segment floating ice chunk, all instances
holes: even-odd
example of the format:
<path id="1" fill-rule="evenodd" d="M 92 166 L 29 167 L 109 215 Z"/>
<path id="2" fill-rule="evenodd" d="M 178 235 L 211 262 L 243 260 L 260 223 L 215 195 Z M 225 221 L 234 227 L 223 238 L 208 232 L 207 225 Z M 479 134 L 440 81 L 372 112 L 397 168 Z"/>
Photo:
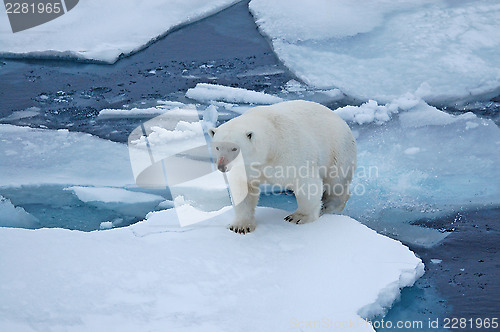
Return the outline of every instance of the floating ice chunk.
<path id="1" fill-rule="evenodd" d="M 180 2 L 168 0 L 158 0 L 135 3 L 118 0 L 101 1 L 97 0 L 89 0 L 79 3 L 72 11 L 54 20 L 34 28 L 13 34 L 4 11 L 0 13 L 3 22 L 0 26 L 0 54 L 9 56 L 54 57 L 68 57 L 99 60 L 112 63 L 116 61 L 122 53 L 126 55 L 136 51 L 178 26 L 195 21 L 217 12 L 236 2 L 236 0 L 187 0 Z"/>
<path id="2" fill-rule="evenodd" d="M 171 108 L 181 108 L 185 106 L 182 102 L 166 100 L 157 100 L 157 102 L 160 106 L 161 105 Z"/>
<path id="3" fill-rule="evenodd" d="M 204 122 L 206 126 L 210 126 L 212 127 L 216 126 L 218 115 L 217 107 L 213 105 L 209 105 L 205 110 L 203 113 L 203 122 Z"/>
<path id="4" fill-rule="evenodd" d="M 24 210 L 23 208 L 14 206 L 11 201 L 0 195 L 0 227 L 13 227 L 36 228 L 38 219 Z"/>
<path id="5" fill-rule="evenodd" d="M 237 77 L 261 76 L 269 76 L 283 74 L 284 70 L 275 65 L 273 66 L 264 66 L 253 69 L 248 70 L 243 73 L 239 74 L 237 74 Z"/>
<path id="6" fill-rule="evenodd" d="M 428 102 L 453 103 L 460 99 L 467 100 L 497 96 L 500 89 L 500 63 L 498 59 L 500 48 L 500 5 L 497 0 L 473 1 L 390 1 L 384 0 L 370 1 L 366 0 L 356 1 L 341 0 L 337 1 L 313 0 L 309 1 L 289 0 L 252 0 L 249 6 L 260 30 L 271 39 L 274 51 L 287 67 L 306 83 L 317 88 L 338 88 L 348 95 L 363 100 L 373 99 L 385 103 L 406 92 L 415 93 Z"/>
<path id="7" fill-rule="evenodd" d="M 212 84 L 203 83 L 199 83 L 193 88 L 189 89 L 186 93 L 186 97 L 202 102 L 219 101 L 223 101 L 231 103 L 260 104 L 271 104 L 283 101 L 281 98 L 260 92 L 244 89 Z"/>
<path id="8" fill-rule="evenodd" d="M 440 259 L 432 259 L 430 260 L 432 264 L 438 264 L 442 263 L 442 260 Z"/>
<path id="9" fill-rule="evenodd" d="M 477 117 L 471 112 L 457 116 L 441 111 L 434 107 L 429 105 L 421 99 L 410 94 L 407 94 L 398 98 L 385 105 L 379 105 L 376 101 L 371 100 L 359 106 L 354 106 L 350 105 L 336 109 L 335 112 L 346 121 L 358 124 L 374 123 L 381 124 L 390 120 L 393 114 L 396 114 L 402 111 L 409 111 L 398 115 L 402 125 L 406 127 L 417 127 L 431 125 L 446 125 L 460 120 L 473 119 Z"/>
<path id="10" fill-rule="evenodd" d="M 101 231 L 102 230 L 112 229 L 114 227 L 113 222 L 109 221 L 105 222 L 101 222 L 100 227 Z"/>
<path id="11" fill-rule="evenodd" d="M 152 126 L 151 131 L 148 136 L 140 136 L 140 138 L 130 142 L 131 145 L 139 147 L 145 147 L 147 143 L 152 148 L 156 146 L 162 146 L 170 142 L 181 141 L 186 141 L 191 139 L 196 138 L 202 133 L 202 126 L 200 122 L 195 122 L 179 121 L 176 126 L 173 130 L 169 130 L 165 128 L 158 126 Z"/>
<path id="12" fill-rule="evenodd" d="M 317 91 L 326 95 L 331 98 L 332 101 L 337 100 L 343 99 L 345 95 L 343 94 L 341 90 L 337 89 L 332 89 L 328 90 L 319 90 Z"/>
<path id="13" fill-rule="evenodd" d="M 64 189 L 73 191 L 82 202 L 89 202 L 96 201 L 106 203 L 121 203 L 130 204 L 135 203 L 158 202 L 164 200 L 164 197 L 157 195 L 139 192 L 135 192 L 121 188 L 101 187 L 91 187 L 73 186 Z"/>
<path id="14" fill-rule="evenodd" d="M 84 233 L 60 229 L 31 230 L 0 228 L 0 250 L 2 254 L 2 266 L 0 296 L 9 306 L 3 309 L 0 327 L 16 326 L 16 330 L 84 329 L 115 330 L 161 330 L 166 327 L 179 331 L 283 331 L 300 322 L 327 318 L 334 322 L 350 322 L 358 325 L 358 331 L 375 331 L 362 317 L 379 313 L 392 304 L 401 288 L 412 285 L 423 273 L 423 264 L 410 250 L 399 242 L 380 235 L 349 217 L 326 215 L 313 223 L 301 226 L 291 225 L 281 220 L 288 212 L 269 208 L 257 208 L 256 217 L 260 222 L 255 232 L 244 236 L 230 232 L 226 228 L 233 216 L 229 210 L 203 223 L 184 228 L 178 227 L 174 209 L 149 214 L 147 220 L 125 228 L 118 228 L 105 232 Z M 56 313 L 57 319 L 47 319 L 47 312 Z M 83 292 L 81 285 L 89 285 Z M 46 243 L 58 243 L 50 247 Z"/>
<path id="15" fill-rule="evenodd" d="M 475 119 L 478 117 L 471 112 L 470 112 L 457 116 L 441 111 L 436 108 L 429 105 L 422 101 L 418 105 L 411 109 L 411 111 L 402 113 L 399 116 L 400 121 L 402 126 L 407 128 L 410 127 L 419 127 L 432 125 L 435 126 L 442 126 L 450 124 L 459 121 Z"/>
<path id="16" fill-rule="evenodd" d="M 354 123 L 362 124 L 374 122 L 380 124 L 389 121 L 392 113 L 397 113 L 398 109 L 397 105 L 390 104 L 386 106 L 387 105 L 379 105 L 375 100 L 371 100 L 366 103 L 359 106 L 347 106 L 340 108 L 336 109 L 335 112 L 346 121 L 356 122 Z"/>
<path id="17" fill-rule="evenodd" d="M 123 144 L 107 141 L 88 134 L 69 132 L 65 130 L 46 130 L 0 124 L 0 186 L 12 186 L 46 184 L 61 184 L 111 186 L 121 186 L 133 184 L 134 180 L 130 166 L 127 147 Z"/>
<path id="18" fill-rule="evenodd" d="M 167 110 L 163 108 L 155 107 L 147 108 L 142 109 L 138 108 L 133 108 L 129 110 L 127 109 L 104 109 L 100 111 L 98 117 L 99 119 L 120 118 L 148 118 L 165 113 Z"/>
<path id="19" fill-rule="evenodd" d="M 174 115 L 181 115 L 185 113 L 188 108 L 190 113 L 192 106 L 187 106 L 179 102 L 180 106 L 173 102 L 159 102 L 160 106 L 145 108 L 119 109 L 104 109 L 100 111 L 98 117 L 99 119 L 120 118 L 150 118 L 159 115 L 167 113 Z"/>
<path id="20" fill-rule="evenodd" d="M 224 108 L 226 110 L 240 114 L 242 114 L 253 107 L 253 106 L 246 104 L 237 104 L 229 103 L 218 101 L 211 101 L 210 104 L 215 106 Z"/>
<path id="21" fill-rule="evenodd" d="M 164 209 L 173 208 L 174 206 L 174 202 L 171 200 L 165 200 L 161 202 L 158 205 L 159 208 Z"/>
<path id="22" fill-rule="evenodd" d="M 307 90 L 307 87 L 295 80 L 289 80 L 285 85 L 285 91 L 290 92 L 296 93 L 297 92 L 302 92 Z"/>
<path id="23" fill-rule="evenodd" d="M 40 114 L 40 108 L 36 107 L 30 107 L 25 110 L 21 111 L 16 111 L 11 114 L 8 116 L 1 119 L 2 120 L 6 122 L 14 121 L 22 119 L 34 117 Z"/>

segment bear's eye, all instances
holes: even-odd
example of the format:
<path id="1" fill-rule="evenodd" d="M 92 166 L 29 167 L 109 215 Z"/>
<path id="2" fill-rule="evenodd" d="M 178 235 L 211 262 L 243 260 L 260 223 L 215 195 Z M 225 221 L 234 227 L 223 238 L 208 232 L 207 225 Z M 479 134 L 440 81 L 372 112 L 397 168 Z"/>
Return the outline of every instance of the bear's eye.
<path id="1" fill-rule="evenodd" d="M 232 150 L 233 152 L 238 150 L 236 149 L 238 148 L 233 148 Z"/>
<path id="2" fill-rule="evenodd" d="M 219 147 L 216 147 L 216 150 L 219 151 Z"/>

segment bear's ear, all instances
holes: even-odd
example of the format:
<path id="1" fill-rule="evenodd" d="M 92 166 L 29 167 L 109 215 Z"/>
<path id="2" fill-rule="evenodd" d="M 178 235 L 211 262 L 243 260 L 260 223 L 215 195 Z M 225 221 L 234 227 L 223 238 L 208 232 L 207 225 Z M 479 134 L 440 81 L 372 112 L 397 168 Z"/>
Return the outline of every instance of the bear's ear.
<path id="1" fill-rule="evenodd" d="M 209 136 L 212 138 L 214 137 L 216 130 L 216 128 L 209 128 L 208 131 Z"/>
<path id="2" fill-rule="evenodd" d="M 254 137 L 254 133 L 250 131 L 246 133 L 247 138 L 251 141 Z"/>

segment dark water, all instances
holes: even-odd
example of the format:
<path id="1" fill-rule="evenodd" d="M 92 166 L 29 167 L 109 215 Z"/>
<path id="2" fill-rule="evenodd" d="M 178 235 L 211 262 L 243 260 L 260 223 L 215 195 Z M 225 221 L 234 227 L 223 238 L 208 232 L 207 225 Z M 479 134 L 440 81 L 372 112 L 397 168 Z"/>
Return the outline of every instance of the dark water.
<path id="1" fill-rule="evenodd" d="M 201 81 L 273 93 L 279 92 L 287 81 L 295 78 L 277 59 L 267 41 L 260 35 L 248 10 L 247 3 L 243 2 L 215 15 L 176 31 L 136 54 L 122 59 L 113 65 L 96 64 L 57 60 L 0 60 L 0 118 L 6 118 L 14 112 L 36 107 L 39 114 L 33 117 L 10 120 L 2 119 L 2 123 L 87 132 L 110 140 L 125 142 L 128 136 L 144 119 L 98 120 L 96 115 L 103 108 L 116 108 L 159 99 L 186 101 L 184 93 Z M 404 289 L 401 298 L 383 319 L 393 321 L 422 321 L 424 330 L 438 330 L 426 328 L 429 320 L 449 318 L 492 318 L 500 312 L 498 275 L 500 271 L 500 257 L 498 253 L 500 238 L 498 224 L 500 213 L 499 208 L 486 208 L 478 211 L 469 211 L 428 222 L 424 226 L 453 232 L 441 244 L 429 249 L 414 247 L 410 248 L 421 257 L 426 265 L 426 273 L 413 287 Z M 102 207 L 94 207 L 83 204 L 63 188 L 55 186 L 38 192 L 32 188 L 34 194 L 28 197 L 22 189 L 0 189 L 0 194 L 11 200 L 14 205 L 21 206 L 44 222 L 44 227 L 54 227 L 70 219 L 72 224 L 67 227 L 77 229 L 88 227 L 97 229 L 101 219 Z M 499 100 L 494 99 L 489 103 L 473 106 L 471 110 L 482 116 L 493 118 L 498 123 Z M 263 196 L 260 204 L 291 210 L 296 205 L 293 197 L 286 195 L 280 198 Z M 119 207 L 108 207 L 108 220 L 122 219 L 124 226 L 144 218 L 128 214 Z M 257 72 L 264 68 L 273 70 L 273 75 L 247 75 L 252 71 Z M 449 108 L 446 111 L 460 113 L 468 110 Z M 46 200 L 47 190 L 54 200 Z M 432 263 L 430 259 L 440 259 L 441 263 Z M 460 331 L 477 330 L 472 327 Z"/>
<path id="2" fill-rule="evenodd" d="M 41 109 L 39 116 L 13 121 L 0 121 L 35 127 L 43 126 L 53 129 L 66 128 L 73 131 L 83 131 L 111 140 L 125 142 L 129 133 L 145 120 L 96 120 L 98 112 L 105 108 L 118 108 L 141 100 L 168 99 L 183 101 L 186 90 L 201 82 L 225 85 L 272 93 L 280 90 L 284 83 L 295 77 L 277 59 L 268 43 L 258 32 L 254 21 L 247 8 L 247 3 L 243 2 L 235 5 L 222 12 L 173 32 L 140 52 L 120 60 L 115 65 L 81 63 L 58 60 L 2 60 L 0 68 L 0 118 L 7 117 L 15 111 L 25 110 L 30 107 L 37 107 Z M 271 75 L 248 75 L 251 70 L 258 73 L 259 69 L 270 69 L 275 73 Z M 150 70 L 155 70 L 157 74 L 151 74 Z"/>

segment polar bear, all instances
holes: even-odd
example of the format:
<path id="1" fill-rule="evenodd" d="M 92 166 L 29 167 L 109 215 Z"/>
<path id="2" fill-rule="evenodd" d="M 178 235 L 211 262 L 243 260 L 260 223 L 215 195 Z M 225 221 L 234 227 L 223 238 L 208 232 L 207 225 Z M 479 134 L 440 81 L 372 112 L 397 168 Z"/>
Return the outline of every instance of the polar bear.
<path id="1" fill-rule="evenodd" d="M 207 130 L 212 139 L 211 145 L 218 170 L 227 175 L 235 213 L 235 221 L 228 227 L 232 231 L 243 234 L 253 231 L 256 226 L 254 215 L 260 192 L 259 186 L 265 183 L 292 190 L 296 197 L 298 208 L 295 212 L 285 217 L 285 221 L 297 224 L 312 222 L 322 214 L 342 211 L 349 197 L 349 187 L 356 165 L 356 143 L 349 127 L 340 117 L 327 107 L 314 102 L 297 100 L 283 102 L 268 106 L 255 107 L 216 128 Z M 235 170 L 238 159 L 243 166 L 243 172 Z M 235 200 L 235 192 L 245 193 L 241 199 Z"/>

